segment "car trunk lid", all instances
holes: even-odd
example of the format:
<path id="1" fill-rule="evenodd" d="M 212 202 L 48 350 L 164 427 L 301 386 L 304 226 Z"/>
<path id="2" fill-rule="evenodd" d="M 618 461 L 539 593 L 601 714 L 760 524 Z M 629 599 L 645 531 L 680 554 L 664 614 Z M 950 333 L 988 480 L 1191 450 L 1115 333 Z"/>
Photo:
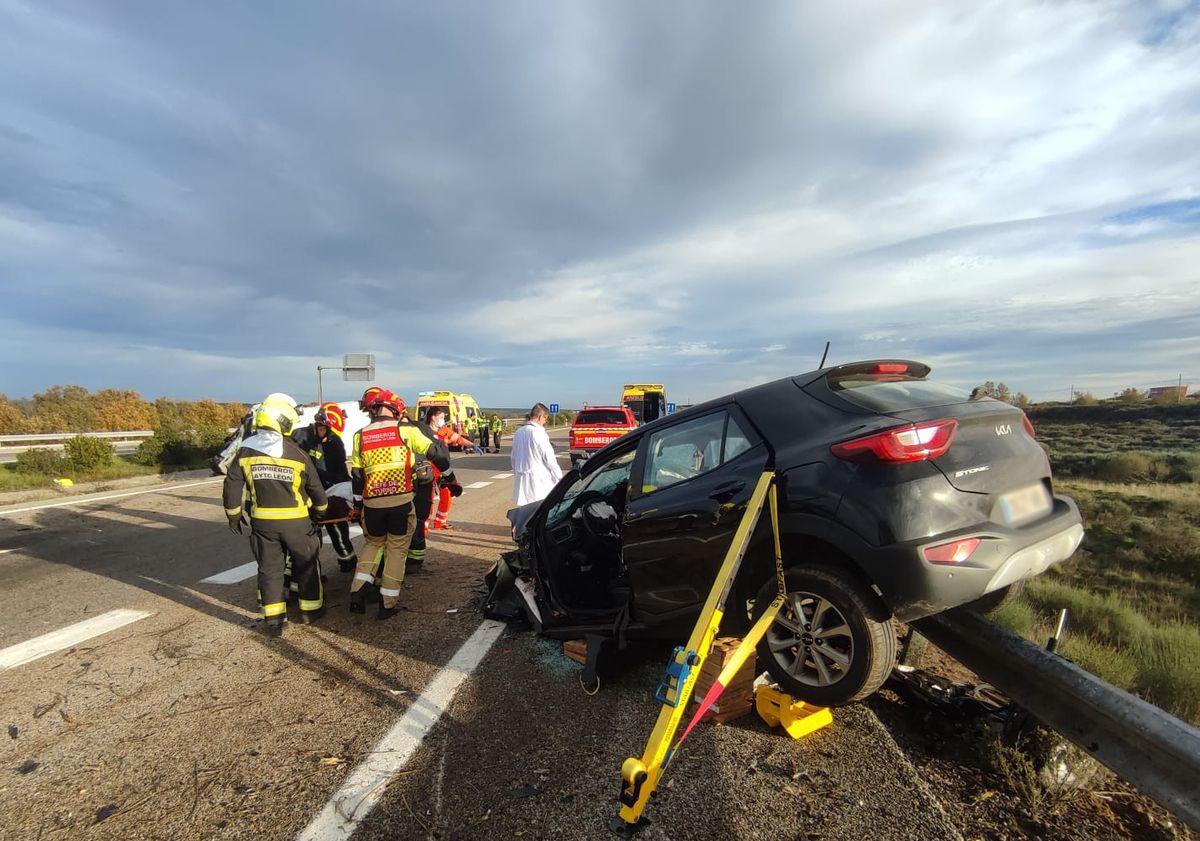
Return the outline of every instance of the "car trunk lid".
<path id="1" fill-rule="evenodd" d="M 1045 453 L 1025 428 L 1025 419 L 1021 410 L 1003 402 L 988 398 L 953 404 L 904 410 L 889 413 L 893 418 L 914 423 L 951 418 L 959 422 L 949 450 L 931 461 L 957 490 L 975 493 L 1006 493 L 1050 478 L 1049 465 Z"/>

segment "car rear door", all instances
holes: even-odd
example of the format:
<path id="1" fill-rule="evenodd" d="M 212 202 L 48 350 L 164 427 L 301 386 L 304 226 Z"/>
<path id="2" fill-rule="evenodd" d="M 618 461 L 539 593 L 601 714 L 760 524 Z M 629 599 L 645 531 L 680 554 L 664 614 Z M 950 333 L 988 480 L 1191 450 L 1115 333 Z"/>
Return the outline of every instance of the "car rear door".
<path id="1" fill-rule="evenodd" d="M 758 479 L 770 460 L 767 447 L 735 405 L 731 405 L 678 421 L 645 436 L 640 446 L 622 531 L 623 557 L 630 578 L 634 619 L 649 624 L 662 624 L 694 614 L 704 601 Z"/>

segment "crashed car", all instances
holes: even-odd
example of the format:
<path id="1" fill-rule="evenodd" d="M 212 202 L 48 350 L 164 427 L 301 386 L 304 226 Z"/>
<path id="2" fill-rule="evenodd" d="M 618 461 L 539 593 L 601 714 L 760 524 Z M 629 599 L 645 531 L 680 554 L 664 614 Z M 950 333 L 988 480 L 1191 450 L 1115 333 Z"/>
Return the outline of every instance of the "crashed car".
<path id="1" fill-rule="evenodd" d="M 544 635 L 564 639 L 595 635 L 628 640 L 655 636 L 682 641 L 699 612 L 760 474 L 769 470 L 778 478 L 781 537 L 788 593 L 785 607 L 758 646 L 759 662 L 788 693 L 815 704 L 838 705 L 860 700 L 879 688 L 895 665 L 898 644 L 892 620 L 910 621 L 965 604 L 989 610 L 1014 596 L 1025 580 L 1070 557 L 1084 538 L 1080 515 L 1072 499 L 1054 493 L 1049 462 L 1025 413 L 1011 405 L 927 379 L 930 367 L 908 360 L 874 360 L 827 368 L 743 390 L 644 425 L 619 439 L 567 474 L 545 500 L 510 511 L 517 546 L 491 571 L 488 605 L 494 616 L 518 610 Z M 726 607 L 722 633 L 742 633 L 776 594 L 770 517 L 761 517 Z"/>

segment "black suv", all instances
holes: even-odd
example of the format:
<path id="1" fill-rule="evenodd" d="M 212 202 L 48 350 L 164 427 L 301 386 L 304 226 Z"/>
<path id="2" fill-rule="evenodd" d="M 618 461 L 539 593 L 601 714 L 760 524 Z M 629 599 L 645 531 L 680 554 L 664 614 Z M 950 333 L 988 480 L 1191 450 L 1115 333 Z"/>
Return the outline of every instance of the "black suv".
<path id="1" fill-rule="evenodd" d="M 1071 556 L 1084 537 L 1079 511 L 1071 499 L 1053 494 L 1049 462 L 1024 412 L 1008 404 L 927 380 L 929 366 L 905 360 L 877 360 L 828 368 L 744 390 L 647 424 L 619 439 L 567 474 L 545 500 L 509 512 L 519 550 L 507 554 L 490 576 L 493 611 L 505 599 L 520 604 L 539 632 L 563 640 L 593 633 L 682 638 L 700 610 L 759 475 L 769 469 L 777 475 L 788 604 L 759 646 L 760 662 L 787 691 L 810 702 L 835 706 L 860 699 L 877 690 L 895 664 L 897 643 L 892 618 L 908 621 L 970 602 L 989 610 L 1015 594 L 1022 581 Z M 763 516 L 726 609 L 723 631 L 742 631 L 775 593 L 769 517 Z"/>

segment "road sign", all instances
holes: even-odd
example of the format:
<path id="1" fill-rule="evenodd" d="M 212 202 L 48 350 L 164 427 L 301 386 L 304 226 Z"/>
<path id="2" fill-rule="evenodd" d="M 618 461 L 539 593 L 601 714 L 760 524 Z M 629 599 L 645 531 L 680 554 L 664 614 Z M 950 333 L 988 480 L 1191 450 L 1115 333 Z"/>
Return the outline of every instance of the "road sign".
<path id="1" fill-rule="evenodd" d="M 672 402 L 667 403 L 667 414 L 673 414 L 676 412 L 677 408 L 676 404 Z"/>
<path id="2" fill-rule="evenodd" d="M 552 414 L 558 414 L 560 410 L 560 407 L 558 403 L 549 403 L 549 412 Z"/>
<path id="3" fill-rule="evenodd" d="M 375 359 L 373 354 L 345 354 L 343 364 L 343 375 L 345 381 L 369 381 L 375 378 Z"/>

